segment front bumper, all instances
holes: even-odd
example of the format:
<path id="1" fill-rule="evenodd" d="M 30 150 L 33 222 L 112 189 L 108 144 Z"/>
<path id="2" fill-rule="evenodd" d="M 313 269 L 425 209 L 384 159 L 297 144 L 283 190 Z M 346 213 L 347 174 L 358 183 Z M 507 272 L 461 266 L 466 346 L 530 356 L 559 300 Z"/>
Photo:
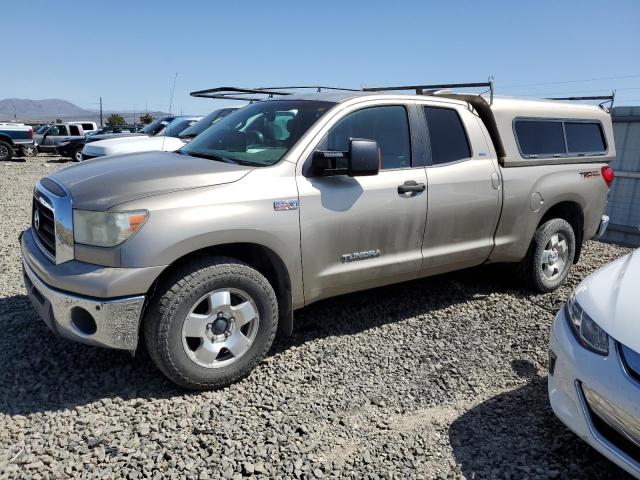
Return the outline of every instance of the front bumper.
<path id="1" fill-rule="evenodd" d="M 67 292 L 59 291 L 47 285 L 39 279 L 23 258 L 23 270 L 25 286 L 33 307 L 52 331 L 64 337 L 91 345 L 128 350 L 135 350 L 137 346 L 139 325 L 145 299 L 143 295 L 114 299 L 97 299 L 79 296 Z"/>
<path id="2" fill-rule="evenodd" d="M 605 418 L 604 422 L 610 425 L 604 425 L 602 419 L 593 414 L 598 410 L 598 405 L 590 406 L 585 392 L 593 398 L 591 392 L 595 392 L 603 398 L 619 412 L 625 412 L 626 418 L 640 419 L 640 403 L 636 400 L 640 394 L 640 384 L 630 377 L 625 370 L 618 353 L 615 340 L 610 339 L 609 355 L 605 357 L 591 352 L 578 343 L 570 329 L 563 308 L 556 316 L 551 333 L 550 348 L 555 359 L 553 371 L 548 377 L 548 390 L 551 406 L 556 416 L 568 427 L 580 437 L 607 458 L 636 477 L 640 478 L 640 459 L 612 436 L 602 427 L 617 427 Z M 634 427 L 630 422 L 629 427 Z"/>

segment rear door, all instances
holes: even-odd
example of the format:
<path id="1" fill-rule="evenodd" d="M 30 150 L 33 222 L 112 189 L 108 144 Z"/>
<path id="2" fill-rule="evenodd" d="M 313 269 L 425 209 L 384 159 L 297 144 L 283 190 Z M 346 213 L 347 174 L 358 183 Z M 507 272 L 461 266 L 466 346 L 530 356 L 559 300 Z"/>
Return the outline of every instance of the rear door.
<path id="1" fill-rule="evenodd" d="M 422 261 L 421 249 L 427 212 L 427 191 L 403 192 L 402 185 L 409 184 L 426 186 L 423 150 L 417 129 L 421 120 L 414 103 L 395 102 L 383 105 L 366 103 L 350 107 L 333 118 L 318 135 L 313 150 L 347 151 L 350 138 L 363 138 L 377 141 L 381 150 L 381 170 L 377 176 L 350 177 L 345 175 L 326 177 L 305 176 L 305 168 L 297 177 L 300 207 L 301 242 L 305 297 L 307 303 L 326 297 L 414 278 L 419 274 Z M 311 160 L 310 150 L 306 159 L 307 166 Z"/>
<path id="2" fill-rule="evenodd" d="M 430 152 L 430 159 L 426 168 L 428 180 L 428 213 L 423 249 L 424 261 L 421 274 L 434 274 L 481 264 L 487 259 L 494 245 L 494 237 L 501 205 L 501 179 L 493 148 L 489 144 L 479 117 L 467 108 L 455 103 L 422 103 L 419 108 L 426 126 L 425 146 Z"/>

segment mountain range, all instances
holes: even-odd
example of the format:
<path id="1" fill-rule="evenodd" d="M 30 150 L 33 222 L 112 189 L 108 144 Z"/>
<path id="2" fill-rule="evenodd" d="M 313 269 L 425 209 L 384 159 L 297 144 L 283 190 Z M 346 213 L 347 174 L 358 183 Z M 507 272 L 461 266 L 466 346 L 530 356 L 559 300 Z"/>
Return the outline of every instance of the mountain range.
<path id="1" fill-rule="evenodd" d="M 37 100 L 9 98 L 11 99 L 0 99 L 0 121 L 39 122 L 52 121 L 59 118 L 65 121 L 69 121 L 86 120 L 99 122 L 99 111 L 84 109 L 68 101 L 60 99 L 47 99 Z M 112 113 L 118 113 L 122 115 L 128 123 L 133 122 L 133 112 L 102 111 L 104 121 Z M 165 114 L 162 111 L 147 112 L 155 117 Z M 139 122 L 139 115 L 143 112 L 136 112 L 136 118 Z"/>

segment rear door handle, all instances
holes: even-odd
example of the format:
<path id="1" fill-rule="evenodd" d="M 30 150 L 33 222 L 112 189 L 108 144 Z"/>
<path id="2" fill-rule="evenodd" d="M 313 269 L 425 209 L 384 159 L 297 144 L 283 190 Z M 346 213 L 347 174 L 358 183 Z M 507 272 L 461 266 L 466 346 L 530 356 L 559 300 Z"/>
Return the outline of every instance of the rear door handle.
<path id="1" fill-rule="evenodd" d="M 405 182 L 397 187 L 398 193 L 399 194 L 415 193 L 424 192 L 426 189 L 426 185 L 423 183 L 418 183 L 412 180 L 410 180 Z"/>

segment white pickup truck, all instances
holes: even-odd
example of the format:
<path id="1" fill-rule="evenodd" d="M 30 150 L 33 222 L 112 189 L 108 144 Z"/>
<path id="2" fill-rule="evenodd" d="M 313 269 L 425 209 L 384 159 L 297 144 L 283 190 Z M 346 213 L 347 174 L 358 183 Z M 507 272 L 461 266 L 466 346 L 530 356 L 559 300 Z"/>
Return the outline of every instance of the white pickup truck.
<path id="1" fill-rule="evenodd" d="M 9 160 L 17 153 L 23 155 L 30 154 L 34 151 L 33 130 L 31 126 L 20 123 L 0 123 L 0 161 L 5 161 Z"/>

